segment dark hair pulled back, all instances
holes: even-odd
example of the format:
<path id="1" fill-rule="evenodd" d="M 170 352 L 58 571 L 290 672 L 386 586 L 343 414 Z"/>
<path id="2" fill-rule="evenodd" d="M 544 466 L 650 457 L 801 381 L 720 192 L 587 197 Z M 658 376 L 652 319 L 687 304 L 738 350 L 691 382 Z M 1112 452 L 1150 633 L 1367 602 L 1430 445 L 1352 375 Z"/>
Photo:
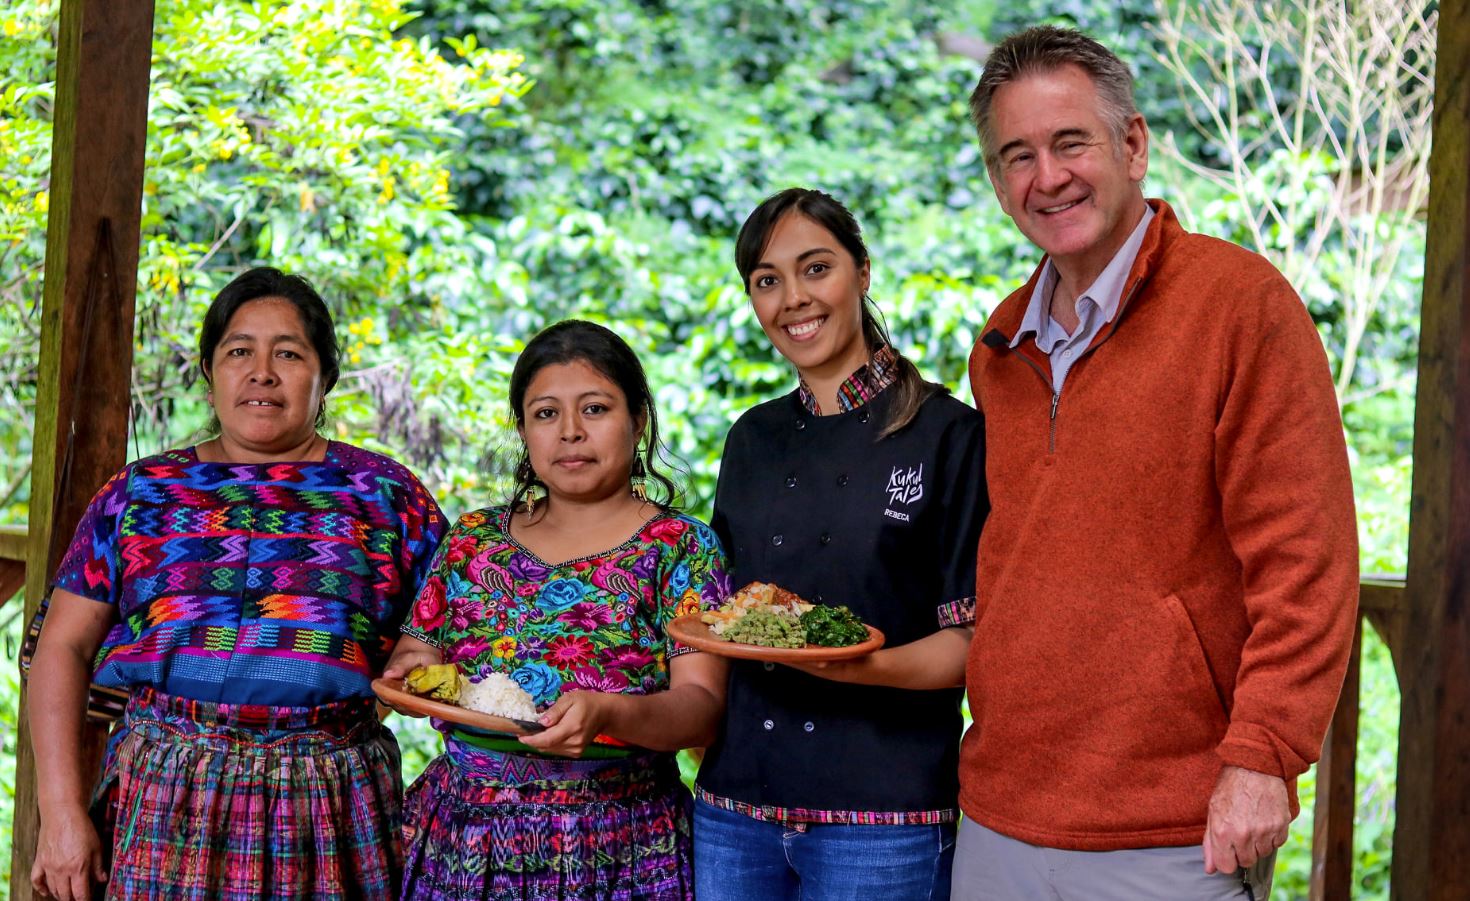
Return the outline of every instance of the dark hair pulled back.
<path id="1" fill-rule="evenodd" d="M 626 399 L 630 416 L 644 416 L 642 440 L 634 458 L 635 472 L 640 463 L 645 473 L 649 501 L 665 509 L 675 509 L 682 499 L 678 486 L 659 467 L 660 459 L 667 455 L 660 442 L 656 410 L 645 372 L 636 354 L 622 338 L 606 327 L 588 321 L 572 319 L 559 322 L 545 328 L 528 343 L 517 359 L 511 375 L 509 397 L 512 415 L 517 426 L 525 426 L 525 395 L 535 376 L 547 366 L 584 362 L 618 386 Z M 540 483 L 531 466 L 527 449 L 522 445 L 514 472 L 515 486 L 511 501 L 512 508 L 518 507 L 532 486 Z"/>
<path id="2" fill-rule="evenodd" d="M 750 279 L 764 252 L 772 231 L 785 216 L 795 213 L 803 216 L 830 232 L 852 257 L 858 270 L 869 262 L 870 257 L 857 220 L 843 204 L 824 192 L 793 186 L 768 197 L 745 219 L 736 241 L 735 260 L 746 294 L 750 294 Z M 895 396 L 879 433 L 880 441 L 910 425 L 927 397 L 946 390 L 942 385 L 926 381 L 907 357 L 893 347 L 896 360 L 896 380 L 889 389 Z M 862 332 L 869 356 L 885 345 L 892 347 L 892 340 L 872 298 L 865 292 L 861 303 Z"/>

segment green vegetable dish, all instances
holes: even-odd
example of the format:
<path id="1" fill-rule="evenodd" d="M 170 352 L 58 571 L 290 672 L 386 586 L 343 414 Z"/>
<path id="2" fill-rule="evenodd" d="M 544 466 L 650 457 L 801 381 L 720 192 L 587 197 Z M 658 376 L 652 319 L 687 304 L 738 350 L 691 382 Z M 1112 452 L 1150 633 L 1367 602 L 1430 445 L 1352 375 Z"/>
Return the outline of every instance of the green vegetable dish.
<path id="1" fill-rule="evenodd" d="M 817 605 L 801 615 L 799 623 L 804 630 L 807 644 L 828 647 L 845 647 L 868 640 L 869 634 L 865 626 L 848 607 Z"/>
<path id="2" fill-rule="evenodd" d="M 799 621 L 763 610 L 754 610 L 747 613 L 724 631 L 722 637 L 731 641 L 775 648 L 802 648 L 808 643 Z"/>
<path id="3" fill-rule="evenodd" d="M 711 634 L 724 640 L 773 648 L 801 649 L 810 646 L 829 648 L 849 647 L 867 641 L 870 636 L 867 628 L 849 608 L 808 603 L 792 592 L 770 583 L 753 582 L 731 595 L 718 610 L 704 611 L 700 620 L 709 626 Z"/>

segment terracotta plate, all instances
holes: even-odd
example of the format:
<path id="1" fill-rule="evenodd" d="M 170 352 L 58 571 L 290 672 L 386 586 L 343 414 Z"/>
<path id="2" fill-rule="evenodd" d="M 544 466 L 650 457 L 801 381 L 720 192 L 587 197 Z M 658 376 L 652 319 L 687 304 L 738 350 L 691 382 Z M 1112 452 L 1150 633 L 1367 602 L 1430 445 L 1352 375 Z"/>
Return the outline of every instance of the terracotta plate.
<path id="1" fill-rule="evenodd" d="M 701 621 L 699 614 L 686 614 L 667 623 L 666 632 L 677 641 L 689 647 L 726 657 L 774 662 L 818 662 L 850 659 L 866 655 L 882 647 L 885 639 L 883 632 L 867 624 L 868 640 L 850 646 L 838 647 L 809 646 L 804 648 L 773 648 L 724 640 L 710 632 L 709 626 Z"/>
<path id="2" fill-rule="evenodd" d="M 384 703 L 402 710 L 415 712 L 483 732 L 517 737 L 545 730 L 539 723 L 487 714 L 413 694 L 402 689 L 400 681 L 378 678 L 371 683 L 372 689 Z"/>

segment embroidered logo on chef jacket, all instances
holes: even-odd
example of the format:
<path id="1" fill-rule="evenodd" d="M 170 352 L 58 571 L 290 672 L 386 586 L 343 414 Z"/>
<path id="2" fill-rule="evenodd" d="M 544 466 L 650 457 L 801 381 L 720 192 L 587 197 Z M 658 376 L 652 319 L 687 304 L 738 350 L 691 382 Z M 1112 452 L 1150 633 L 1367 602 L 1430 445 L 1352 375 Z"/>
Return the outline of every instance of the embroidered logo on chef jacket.
<path id="1" fill-rule="evenodd" d="M 887 490 L 890 505 L 895 506 L 900 505 L 909 506 L 921 500 L 924 494 L 923 479 L 923 464 L 916 467 L 908 467 L 898 466 L 893 468 L 888 481 Z M 885 516 L 901 521 L 907 522 L 911 518 L 905 513 L 895 510 L 890 507 L 883 512 Z"/>

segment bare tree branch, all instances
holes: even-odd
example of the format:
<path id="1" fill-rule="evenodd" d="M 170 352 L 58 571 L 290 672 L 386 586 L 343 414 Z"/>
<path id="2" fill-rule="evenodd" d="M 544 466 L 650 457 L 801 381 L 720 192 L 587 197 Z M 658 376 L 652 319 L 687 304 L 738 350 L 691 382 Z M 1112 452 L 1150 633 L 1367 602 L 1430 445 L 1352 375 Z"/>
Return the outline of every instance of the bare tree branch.
<path id="1" fill-rule="evenodd" d="M 1399 260 L 1427 197 L 1436 12 L 1422 6 L 1406 8 L 1397 0 L 1360 0 L 1350 3 L 1303 0 L 1266 4 L 1232 0 L 1157 0 L 1159 61 L 1176 77 L 1190 123 L 1218 151 L 1223 165 L 1218 169 L 1185 158 L 1174 135 L 1165 135 L 1159 147 L 1186 170 L 1217 186 L 1240 207 L 1240 223 L 1254 249 L 1271 258 L 1293 284 L 1329 284 L 1337 297 L 1335 383 L 1340 404 L 1374 394 L 1351 390 L 1364 340 L 1397 273 Z"/>

